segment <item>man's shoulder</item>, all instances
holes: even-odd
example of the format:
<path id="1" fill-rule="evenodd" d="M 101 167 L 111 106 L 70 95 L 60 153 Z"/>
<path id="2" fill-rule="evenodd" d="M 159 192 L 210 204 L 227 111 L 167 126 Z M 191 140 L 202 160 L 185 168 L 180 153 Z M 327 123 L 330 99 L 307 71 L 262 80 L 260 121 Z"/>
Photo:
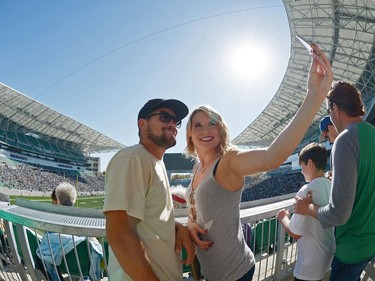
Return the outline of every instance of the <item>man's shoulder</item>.
<path id="1" fill-rule="evenodd" d="M 149 155 L 149 154 L 145 148 L 141 145 L 137 144 L 132 146 L 126 147 L 118 151 L 111 159 L 108 164 L 108 167 L 110 167 L 116 163 L 123 163 L 136 160 L 137 159 L 144 160 L 142 159 L 147 159 L 147 155 Z"/>
<path id="2" fill-rule="evenodd" d="M 358 128 L 359 132 L 365 135 L 369 138 L 375 138 L 375 127 L 371 124 L 367 122 L 362 122 L 358 124 Z"/>
<path id="3" fill-rule="evenodd" d="M 342 132 L 339 134 L 334 143 L 334 146 L 345 146 L 349 143 L 353 143 L 358 141 L 358 128 L 360 123 L 352 123 Z"/>
<path id="4" fill-rule="evenodd" d="M 141 155 L 145 154 L 147 151 L 141 144 L 137 144 L 135 145 L 129 146 L 122 149 L 117 152 L 113 157 L 114 158 L 118 158 L 127 157 Z"/>

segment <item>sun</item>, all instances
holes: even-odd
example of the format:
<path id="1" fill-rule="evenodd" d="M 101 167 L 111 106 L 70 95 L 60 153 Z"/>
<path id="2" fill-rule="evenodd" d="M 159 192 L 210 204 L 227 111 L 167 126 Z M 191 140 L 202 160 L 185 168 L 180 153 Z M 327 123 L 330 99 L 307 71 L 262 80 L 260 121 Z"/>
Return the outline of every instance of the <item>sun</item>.
<path id="1" fill-rule="evenodd" d="M 257 78 L 263 75 L 267 68 L 268 64 L 268 60 L 264 50 L 261 48 L 248 45 L 246 46 L 238 47 L 231 52 L 230 63 L 233 70 L 236 74 L 242 78 L 251 80 L 252 79 Z"/>

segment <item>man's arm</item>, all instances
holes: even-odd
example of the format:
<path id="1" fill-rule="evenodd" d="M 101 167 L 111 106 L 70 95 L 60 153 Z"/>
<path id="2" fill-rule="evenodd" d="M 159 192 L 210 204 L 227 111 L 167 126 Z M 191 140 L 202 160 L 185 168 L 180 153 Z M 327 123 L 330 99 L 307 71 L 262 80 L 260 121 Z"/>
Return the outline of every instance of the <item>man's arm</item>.
<path id="1" fill-rule="evenodd" d="M 303 199 L 296 197 L 296 201 L 295 212 L 299 214 L 312 216 L 318 219 L 324 228 L 335 226 L 339 226 L 345 224 L 351 214 L 355 198 L 357 177 L 358 153 L 358 141 L 356 137 L 356 130 L 352 130 L 341 135 L 336 139 L 332 153 L 333 153 L 333 176 L 331 196 L 329 204 L 325 206 L 320 206 L 312 203 L 312 197 L 310 193 L 305 199 Z"/>
<path id="2" fill-rule="evenodd" d="M 195 249 L 193 243 L 191 239 L 188 231 L 186 227 L 181 224 L 177 222 L 175 224 L 176 233 L 175 244 L 175 248 L 176 252 L 181 253 L 182 247 L 184 247 L 187 255 L 185 260 L 184 260 L 180 262 L 187 265 L 192 264 L 195 254 Z"/>
<path id="3" fill-rule="evenodd" d="M 351 125 L 350 130 L 343 132 L 335 141 L 333 149 L 333 167 L 332 190 L 329 205 L 320 208 L 318 212 L 318 217 L 321 222 L 323 227 L 338 226 L 345 224 L 350 216 L 353 208 L 357 186 L 358 172 L 358 165 L 359 151 L 357 135 L 357 126 Z"/>
<path id="4" fill-rule="evenodd" d="M 124 211 L 109 211 L 105 213 L 106 217 L 106 235 L 109 243 L 122 269 L 135 281 L 139 280 L 142 281 L 146 280 L 155 281 L 159 280 L 152 269 L 149 262 L 142 243 L 136 231 L 136 226 L 140 220 L 130 216 Z"/>
<path id="5" fill-rule="evenodd" d="M 313 200 L 311 190 L 309 193 L 308 191 L 307 197 L 303 198 L 296 196 L 295 199 L 296 200 L 294 212 L 297 214 L 304 215 L 309 215 L 317 219 L 318 219 L 318 211 L 321 206 L 319 205 L 313 204 Z"/>

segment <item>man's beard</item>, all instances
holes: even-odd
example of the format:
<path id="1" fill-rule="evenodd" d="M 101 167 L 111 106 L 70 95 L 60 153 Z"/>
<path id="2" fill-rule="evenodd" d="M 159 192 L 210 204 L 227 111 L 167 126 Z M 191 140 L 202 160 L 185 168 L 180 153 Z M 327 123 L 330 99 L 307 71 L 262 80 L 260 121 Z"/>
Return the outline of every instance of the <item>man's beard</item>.
<path id="1" fill-rule="evenodd" d="M 148 130 L 148 138 L 160 147 L 167 149 L 176 145 L 176 139 L 172 137 L 167 137 L 164 133 L 160 136 L 155 135 L 149 128 Z"/>

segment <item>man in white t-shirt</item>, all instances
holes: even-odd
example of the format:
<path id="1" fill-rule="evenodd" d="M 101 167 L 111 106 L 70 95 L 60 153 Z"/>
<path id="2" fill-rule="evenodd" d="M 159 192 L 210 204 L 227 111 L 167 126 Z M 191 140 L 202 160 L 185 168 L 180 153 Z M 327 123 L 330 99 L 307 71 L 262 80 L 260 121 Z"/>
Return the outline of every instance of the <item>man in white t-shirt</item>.
<path id="1" fill-rule="evenodd" d="M 322 280 L 325 275 L 329 270 L 335 248 L 334 231 L 333 227 L 324 229 L 318 220 L 310 216 L 295 214 L 289 220 L 289 211 L 282 209 L 276 216 L 288 234 L 293 238 L 297 240 L 298 251 L 296 264 L 294 270 L 295 281 L 315 280 Z M 315 143 L 311 143 L 302 149 L 299 155 L 299 161 L 305 181 L 309 183 L 305 185 L 298 191 L 297 196 L 305 198 L 310 191 L 314 199 L 314 204 L 324 205 L 328 204 L 331 187 L 331 182 L 324 176 L 324 172 L 327 162 L 327 151 L 323 145 Z"/>
<path id="2" fill-rule="evenodd" d="M 186 228 L 175 221 L 172 197 L 163 158 L 165 151 L 176 144 L 177 128 L 181 126 L 181 121 L 188 113 L 188 109 L 184 103 L 173 99 L 151 99 L 143 106 L 138 115 L 139 144 L 124 148 L 114 155 L 108 165 L 106 173 L 106 193 L 103 210 L 106 217 L 106 234 L 110 246 L 108 270 L 111 281 L 139 280 L 152 280 L 174 281 L 183 279 L 181 263 L 191 264 L 194 257 L 194 248 Z M 181 261 L 181 250 L 183 246 L 186 250 L 187 256 L 186 261 Z"/>

